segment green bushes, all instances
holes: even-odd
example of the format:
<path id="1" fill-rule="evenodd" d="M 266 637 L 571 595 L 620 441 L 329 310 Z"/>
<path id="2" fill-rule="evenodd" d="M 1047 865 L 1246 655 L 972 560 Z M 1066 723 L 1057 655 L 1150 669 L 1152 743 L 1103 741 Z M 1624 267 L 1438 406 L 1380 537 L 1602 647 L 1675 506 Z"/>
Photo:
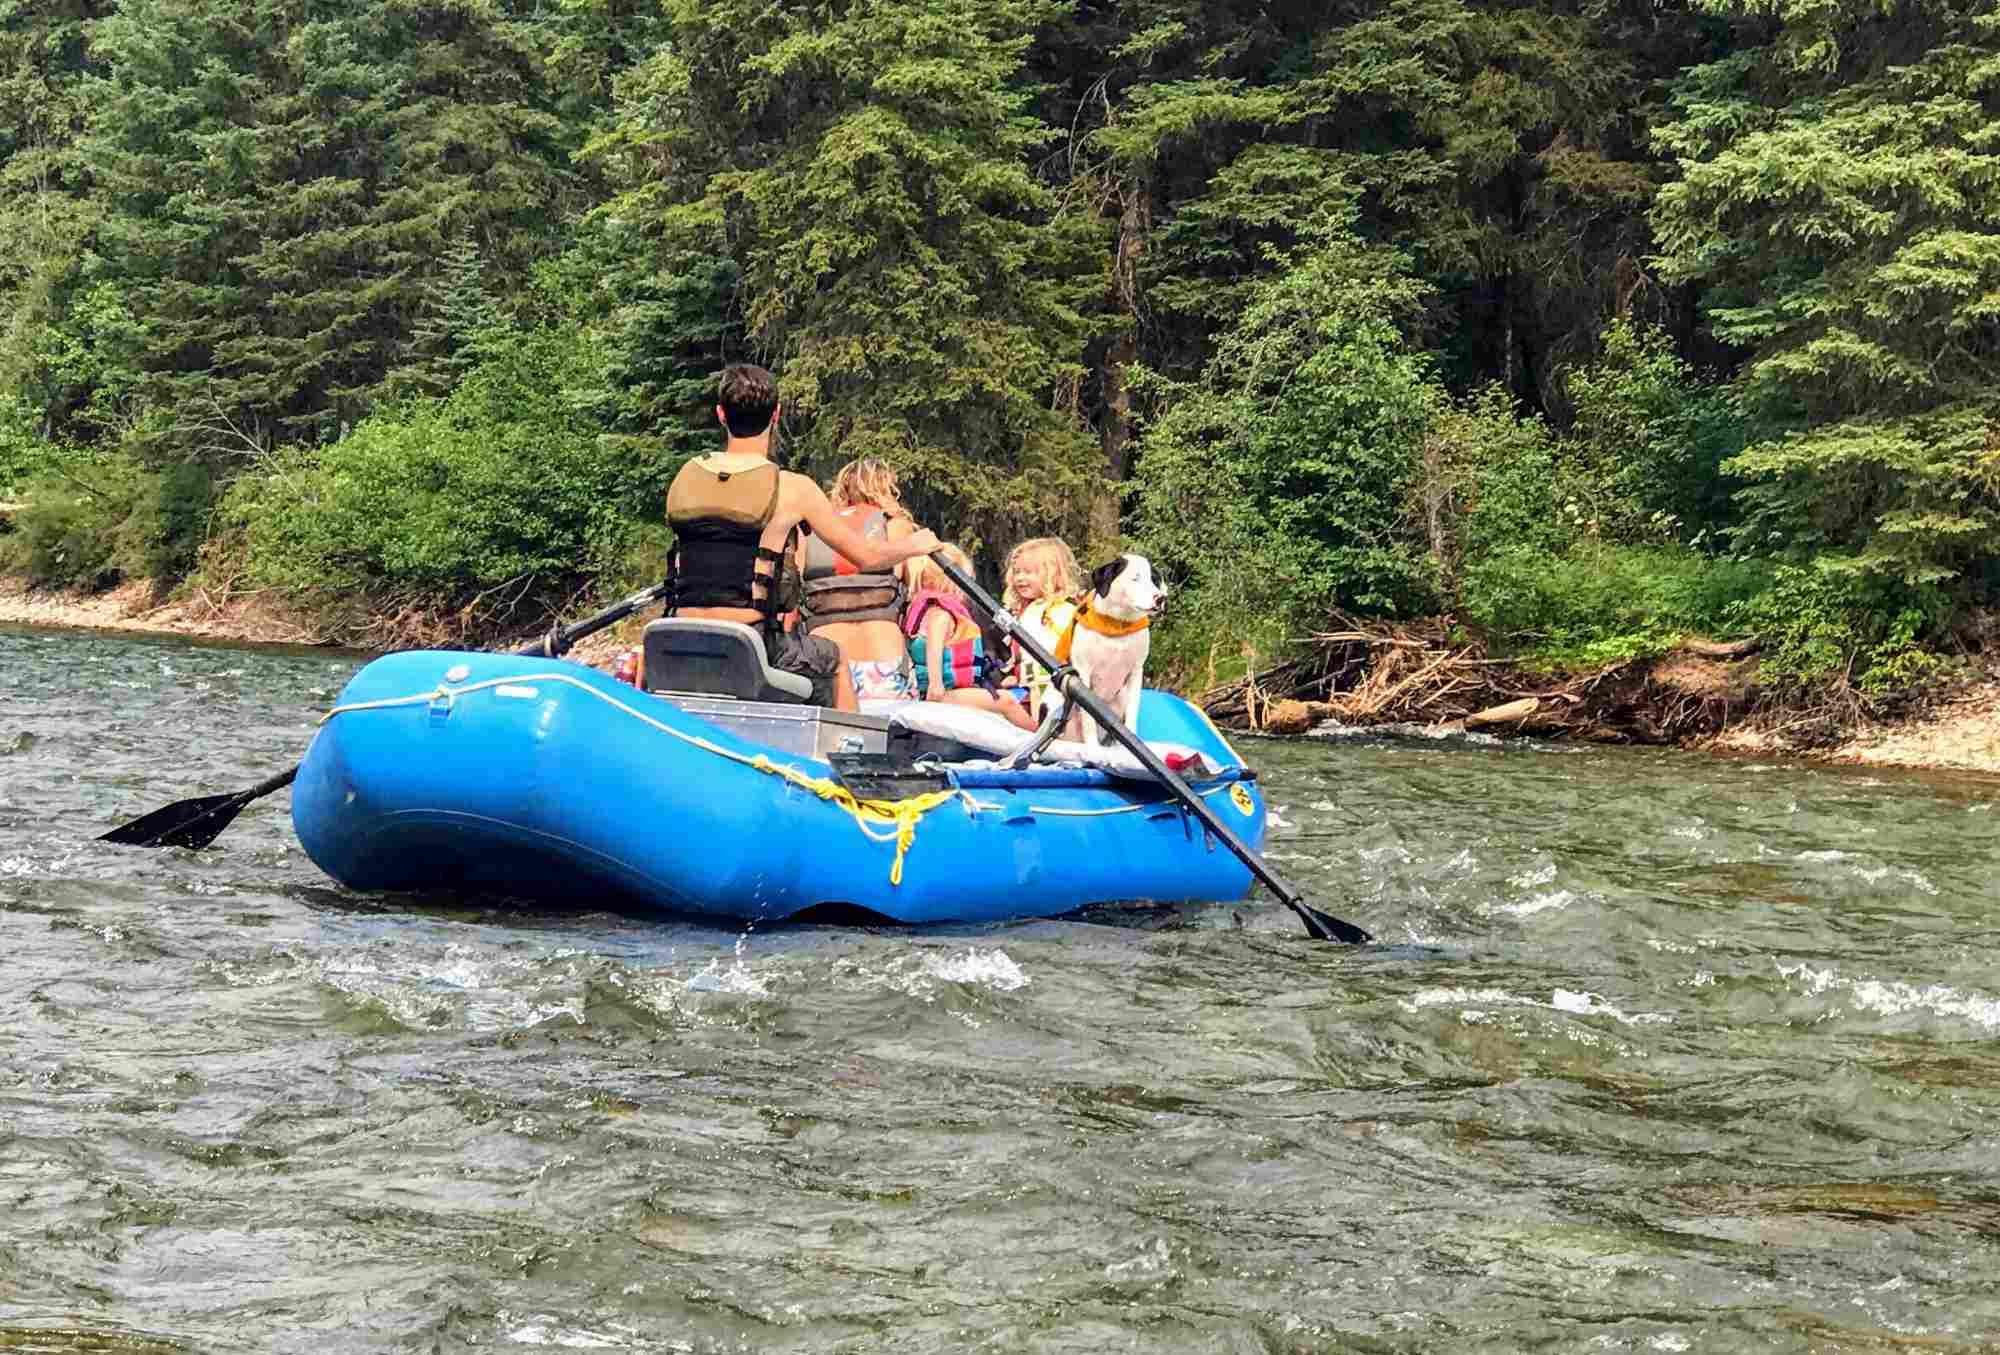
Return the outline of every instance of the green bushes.
<path id="1" fill-rule="evenodd" d="M 29 482 L 33 499 L 15 515 L 13 532 L 0 539 L 0 566 L 37 587 L 70 586 L 98 589 L 116 582 L 119 572 L 113 562 L 119 526 L 133 501 L 128 486 L 120 486 L 114 497 L 107 497 L 58 480 L 46 479 Z"/>
<path id="2" fill-rule="evenodd" d="M 214 498 L 214 481 L 208 469 L 199 463 L 173 464 L 145 477 L 131 514 L 122 526 L 117 554 L 124 572 L 165 583 L 179 580 L 193 570 L 206 536 Z"/>
<path id="3" fill-rule="evenodd" d="M 1661 332 L 1618 320 L 1605 329 L 1602 356 L 1568 374 L 1567 389 L 1575 415 L 1559 435 L 1538 419 L 1520 416 L 1500 392 L 1487 391 L 1459 404 L 1437 427 L 1462 481 L 1457 612 L 1504 648 L 1549 663 L 1592 663 L 1662 651 L 1687 634 L 1737 634 L 1736 610 L 1768 589 L 1774 570 L 1770 562 L 1721 554 L 1732 523 L 1728 486 L 1717 467 L 1744 444 L 1744 421 L 1726 390 L 1699 381 Z"/>
<path id="4" fill-rule="evenodd" d="M 1548 662 L 1596 663 L 1662 651 L 1687 634 L 1728 635 L 1745 628 L 1742 609 L 1763 595 L 1770 585 L 1773 567 L 1762 561 L 1711 558 L 1680 547 L 1618 545 L 1591 541 L 1560 554 L 1533 544 L 1503 547 L 1469 565 L 1462 580 L 1460 615 L 1521 651 Z"/>
<path id="5" fill-rule="evenodd" d="M 1926 682 L 1939 668 L 1923 647 L 1949 610 L 1944 594 L 1852 568 L 1810 569 L 1727 551 L 1738 524 L 1722 465 L 1745 445 L 1748 423 L 1727 390 L 1698 380 L 1662 334 L 1619 322 L 1606 329 L 1602 357 L 1569 375 L 1574 418 L 1560 431 L 1521 411 L 1497 388 L 1453 400 L 1398 338 L 1396 273 L 1356 244 L 1322 233 L 1289 274 L 1262 285 L 1199 386 L 1150 385 L 1164 405 L 1145 434 L 1139 539 L 1186 584 L 1158 641 L 1166 669 L 1233 677 L 1244 648 L 1270 658 L 1323 623 L 1331 606 L 1396 615 L 1422 609 L 1446 610 L 1482 633 L 1498 652 L 1551 666 L 1590 665 L 1661 652 L 1689 636 L 1764 638 L 1764 686 L 1780 700 L 1809 702 L 1848 682 L 1870 700 Z M 1303 298 L 1340 297 L 1309 309 Z"/>
<path id="6" fill-rule="evenodd" d="M 1597 360 L 1570 373 L 1566 386 L 1574 415 L 1562 441 L 1569 488 L 1599 538 L 1616 541 L 1667 541 L 1719 545 L 1718 535 L 1734 523 L 1733 484 L 1722 472 L 1723 464 L 1742 450 L 1748 438 L 1748 423 L 1727 387 L 1701 381 L 1662 331 L 1619 318 L 1602 335 L 1603 353 Z"/>
<path id="7" fill-rule="evenodd" d="M 1401 506 L 1419 471 L 1426 427 L 1445 397 L 1422 356 L 1406 347 L 1396 324 L 1420 295 L 1399 255 L 1359 242 L 1347 221 L 1331 219 L 1303 232 L 1307 242 L 1283 270 L 1257 285 L 1200 383 L 1182 384 L 1144 376 L 1137 382 L 1161 410 L 1142 434 L 1136 535 L 1158 564 L 1179 582 L 1172 630 L 1257 627 L 1279 635 L 1320 624 L 1333 606 L 1411 614 L 1435 606 L 1437 570 Z"/>
<path id="8" fill-rule="evenodd" d="M 0 538 L 0 570 L 20 576 L 33 585 L 101 589 L 129 576 L 170 582 L 183 576 L 192 566 L 205 535 L 210 506 L 210 480 L 200 465 L 178 465 L 154 471 L 127 455 L 93 457 L 73 449 L 57 449 L 44 458 L 48 468 L 19 487 L 27 505 L 15 514 L 12 533 Z"/>
<path id="9" fill-rule="evenodd" d="M 520 584 L 523 595 L 545 594 L 593 575 L 619 557 L 667 472 L 623 443 L 607 451 L 592 423 L 575 412 L 573 394 L 601 381 L 598 350 L 573 328 L 490 335 L 479 347 L 478 364 L 452 395 L 442 401 L 419 401 L 378 414 L 329 447 L 287 452 L 232 486 L 221 507 L 230 548 L 216 568 L 239 566 L 250 582 L 323 606 L 394 595 L 444 606 L 500 585 Z"/>
<path id="10" fill-rule="evenodd" d="M 81 455 L 78 450 L 65 443 L 44 438 L 34 427 L 32 411 L 20 400 L 0 405 L 0 499 L 10 499 L 24 495 L 29 482 L 52 473 L 63 464 Z"/>
<path id="11" fill-rule="evenodd" d="M 1189 584 L 1162 639 L 1167 658 L 1189 668 L 1219 635 L 1240 637 L 1265 653 L 1321 625 L 1331 607 L 1397 615 L 1444 609 L 1486 632 L 1499 648 L 1549 662 L 1595 662 L 1662 650 L 1685 634 L 1730 634 L 1739 610 L 1771 585 L 1772 565 L 1709 553 L 1722 544 L 1730 510 L 1715 468 L 1742 445 L 1742 422 L 1728 396 L 1698 381 L 1661 334 L 1618 321 L 1606 331 L 1602 358 L 1570 374 L 1576 419 L 1560 434 L 1493 387 L 1453 400 L 1396 328 L 1415 294 L 1394 261 L 1323 226 L 1289 271 L 1260 285 L 1200 386 L 1151 386 L 1167 406 L 1145 431 L 1140 540 Z"/>
<path id="12" fill-rule="evenodd" d="M 1935 637 L 1952 611 L 1949 596 L 1933 585 L 1912 585 L 1880 574 L 1839 568 L 1836 560 L 1832 566 L 1777 566 L 1770 588 L 1731 606 L 1731 623 L 1764 639 L 1759 679 L 1776 695 L 1797 704 L 1809 704 L 1837 690 L 1852 689 L 1875 704 L 1923 689 L 1943 674 L 1946 661 L 1924 646 Z"/>

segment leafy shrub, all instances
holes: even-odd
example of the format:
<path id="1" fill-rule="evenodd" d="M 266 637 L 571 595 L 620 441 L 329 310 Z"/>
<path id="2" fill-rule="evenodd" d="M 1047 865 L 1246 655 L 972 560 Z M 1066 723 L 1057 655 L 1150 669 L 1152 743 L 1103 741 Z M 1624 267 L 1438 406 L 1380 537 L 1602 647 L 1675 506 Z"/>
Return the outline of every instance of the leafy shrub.
<path id="1" fill-rule="evenodd" d="M 1141 375 L 1137 383 L 1160 410 L 1143 431 L 1138 461 L 1137 537 L 1154 560 L 1181 583 L 1169 629 L 1232 630 L 1253 620 L 1278 632 L 1317 625 L 1333 606 L 1407 614 L 1436 604 L 1436 570 L 1404 505 L 1419 468 L 1427 426 L 1447 401 L 1423 357 L 1407 348 L 1398 327 L 1421 296 L 1401 257 L 1360 243 L 1347 222 L 1334 220 L 1304 230 L 1305 245 L 1275 275 L 1259 282 L 1200 382 L 1185 385 Z"/>
<path id="2" fill-rule="evenodd" d="M 1704 541 L 1731 522 L 1730 482 L 1721 474 L 1722 464 L 1743 449 L 1748 425 L 1728 388 L 1703 383 L 1675 351 L 1670 335 L 1620 318 L 1605 329 L 1600 359 L 1567 375 L 1567 392 L 1575 412 L 1563 440 L 1563 454 L 1570 463 L 1569 487 L 1595 534 L 1612 541 Z"/>
<path id="3" fill-rule="evenodd" d="M 1662 651 L 1686 633 L 1733 634 L 1746 628 L 1741 609 L 1764 595 L 1771 585 L 1771 567 L 1761 562 L 1709 557 L 1683 548 L 1591 544 L 1560 555 L 1534 543 L 1499 549 L 1468 566 L 1461 588 L 1461 610 L 1465 618 L 1526 651 L 1553 661 L 1598 662 Z"/>
<path id="4" fill-rule="evenodd" d="M 214 483 L 208 468 L 198 463 L 181 463 L 142 476 L 130 512 L 117 533 L 113 560 L 124 574 L 151 579 L 162 585 L 180 580 L 192 570 L 207 534 L 214 498 Z"/>
<path id="5" fill-rule="evenodd" d="M 1884 575 L 1838 568 L 1838 560 L 1819 566 L 1782 565 L 1776 569 L 1771 588 L 1730 608 L 1733 624 L 1764 639 L 1759 678 L 1778 697 L 1801 705 L 1849 687 L 1877 704 L 1919 691 L 1942 674 L 1944 660 L 1923 646 L 1938 633 L 1951 613 L 1950 598 L 1936 586 L 1908 584 Z"/>
<path id="6" fill-rule="evenodd" d="M 38 587 L 105 588 L 134 571 L 135 562 L 124 546 L 135 538 L 134 518 L 155 488 L 155 477 L 127 457 L 112 457 L 94 462 L 78 455 L 57 469 L 29 480 L 21 489 L 27 504 L 14 515 L 14 531 L 0 539 L 0 568 Z"/>
<path id="7" fill-rule="evenodd" d="M 234 485 L 222 503 L 225 528 L 238 540 L 249 579 L 312 600 L 399 593 L 442 604 L 516 580 L 530 590 L 593 574 L 625 549 L 634 523 L 665 481 L 666 469 L 632 453 L 628 443 L 607 451 L 591 421 L 575 412 L 569 394 L 598 380 L 596 349 L 574 329 L 496 333 L 477 346 L 478 364 L 450 398 L 411 403 L 373 417 L 325 449 L 294 449 Z"/>
<path id="8" fill-rule="evenodd" d="M 0 562 L 9 574 L 20 576 L 35 587 L 76 586 L 94 589 L 108 586 L 118 579 L 113 563 L 116 523 L 106 523 L 104 511 L 91 499 L 68 486 L 37 482 L 32 503 L 15 515 L 14 530 L 0 541 Z"/>
<path id="9" fill-rule="evenodd" d="M 0 499 L 24 495 L 29 481 L 50 474 L 83 454 L 70 444 L 43 438 L 35 427 L 32 413 L 23 401 L 15 400 L 0 405 Z"/>
<path id="10" fill-rule="evenodd" d="M 1549 552 L 1563 551 L 1580 534 L 1577 522 L 1563 511 L 1571 496 L 1566 494 L 1556 442 L 1541 419 L 1521 416 L 1504 387 L 1485 388 L 1462 401 L 1435 422 L 1432 438 L 1443 449 L 1439 457 L 1449 468 L 1452 493 L 1447 508 L 1455 514 L 1453 546 L 1468 560 L 1479 560 L 1503 548 L 1530 546 Z"/>

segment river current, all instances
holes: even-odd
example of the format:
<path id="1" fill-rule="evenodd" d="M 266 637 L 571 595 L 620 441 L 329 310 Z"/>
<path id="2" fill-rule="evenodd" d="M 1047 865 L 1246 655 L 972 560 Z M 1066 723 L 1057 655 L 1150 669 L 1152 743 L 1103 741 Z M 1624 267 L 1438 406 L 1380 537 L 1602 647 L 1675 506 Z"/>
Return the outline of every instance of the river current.
<path id="1" fill-rule="evenodd" d="M 292 838 L 285 792 L 257 802 L 206 852 L 108 847 L 94 836 L 173 799 L 245 788 L 297 760 L 354 659 L 0 629 L 0 1350 L 163 1351 L 1099 1352 L 1980 1351 L 2000 1348 L 1999 781 L 1754 763 L 1565 744 L 1360 737 L 1248 743 L 1277 811 L 1269 856 L 1323 908 L 1377 933 L 1369 948 L 1314 945 L 1269 897 L 976 928 L 737 930 L 696 921 L 499 910 L 487 900 L 357 896 L 320 875 Z"/>

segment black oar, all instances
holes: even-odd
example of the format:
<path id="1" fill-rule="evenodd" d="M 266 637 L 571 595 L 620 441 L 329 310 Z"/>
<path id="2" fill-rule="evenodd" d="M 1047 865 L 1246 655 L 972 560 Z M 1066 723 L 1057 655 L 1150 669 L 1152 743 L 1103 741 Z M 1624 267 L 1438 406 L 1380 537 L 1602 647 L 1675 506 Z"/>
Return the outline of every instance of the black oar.
<path id="1" fill-rule="evenodd" d="M 299 770 L 296 766 L 240 792 L 179 800 L 100 836 L 99 840 L 126 846 L 203 848 L 212 842 L 248 804 L 290 784 Z M 542 639 L 511 652 L 524 656 L 558 657 L 579 640 L 613 624 L 664 598 L 670 586 L 664 583 L 636 594 L 572 626 L 554 628 Z"/>
<path id="2" fill-rule="evenodd" d="M 1373 939 L 1366 930 L 1306 905 L 1300 892 L 1282 879 L 1228 827 L 1188 784 L 1114 715 L 1108 704 L 1085 684 L 1074 670 L 1058 663 L 1044 647 L 969 576 L 950 561 L 934 554 L 930 558 L 1003 633 L 1011 635 L 1030 656 L 1054 674 L 1058 689 L 1076 703 L 1187 806 L 1210 834 L 1219 839 L 1303 921 L 1309 934 L 1318 940 L 1360 944 Z"/>

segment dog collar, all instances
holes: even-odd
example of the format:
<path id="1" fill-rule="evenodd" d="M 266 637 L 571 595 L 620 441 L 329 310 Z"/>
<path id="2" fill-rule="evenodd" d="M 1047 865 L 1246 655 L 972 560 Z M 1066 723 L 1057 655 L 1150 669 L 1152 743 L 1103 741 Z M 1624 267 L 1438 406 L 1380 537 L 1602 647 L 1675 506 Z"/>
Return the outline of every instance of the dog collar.
<path id="1" fill-rule="evenodd" d="M 1058 663 L 1068 663 L 1076 629 L 1080 627 L 1108 637 L 1119 637 L 1131 635 L 1150 628 L 1151 616 L 1142 616 L 1134 620 L 1123 620 L 1107 616 L 1095 609 L 1096 594 L 1087 594 L 1062 634 L 1055 653 Z"/>

